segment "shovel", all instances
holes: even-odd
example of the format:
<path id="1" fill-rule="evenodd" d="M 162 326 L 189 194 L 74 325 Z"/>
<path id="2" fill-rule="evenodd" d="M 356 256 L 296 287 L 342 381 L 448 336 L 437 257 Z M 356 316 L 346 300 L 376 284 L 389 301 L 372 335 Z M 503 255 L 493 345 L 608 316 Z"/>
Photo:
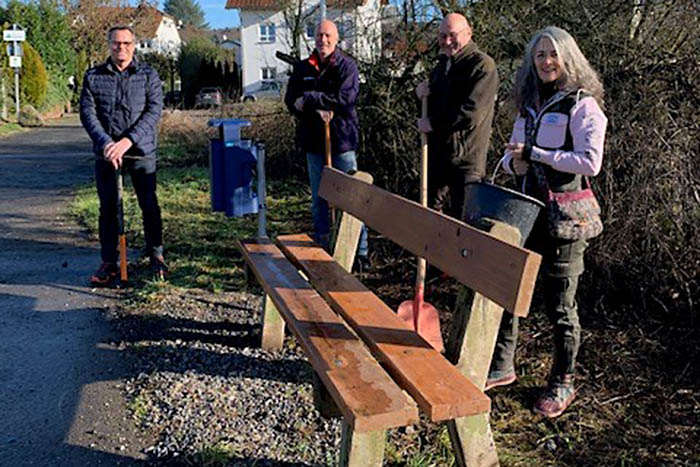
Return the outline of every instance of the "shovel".
<path id="1" fill-rule="evenodd" d="M 325 136 L 325 167 L 332 167 L 332 150 L 331 145 L 330 122 L 333 117 L 333 112 L 324 110 L 317 110 L 317 111 L 324 123 Z M 335 227 L 335 208 L 331 208 L 331 225 Z"/>
<path id="2" fill-rule="evenodd" d="M 426 262 L 424 258 L 418 257 L 415 293 L 413 300 L 408 300 L 401 303 L 397 312 L 400 318 L 411 325 L 421 337 L 427 341 L 434 348 L 440 352 L 444 349 L 444 345 L 440 330 L 439 314 L 435 307 L 424 301 L 425 280 L 426 272 Z M 427 207 L 427 161 L 428 157 L 427 134 L 421 132 L 420 193 L 420 204 Z M 422 102 L 422 117 L 427 119 L 427 97 L 423 97 Z"/>
<path id="3" fill-rule="evenodd" d="M 122 164 L 115 172 L 117 179 L 117 214 L 119 255 L 120 269 L 120 285 L 124 286 L 128 282 L 127 267 L 127 257 L 126 240 L 124 224 L 123 193 L 123 179 L 124 165 Z"/>

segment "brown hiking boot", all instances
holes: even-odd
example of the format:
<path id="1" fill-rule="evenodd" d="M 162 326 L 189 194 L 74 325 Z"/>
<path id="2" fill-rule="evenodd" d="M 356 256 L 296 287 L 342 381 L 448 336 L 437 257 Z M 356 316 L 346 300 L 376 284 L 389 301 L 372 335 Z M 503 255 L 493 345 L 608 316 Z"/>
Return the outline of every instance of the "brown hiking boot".
<path id="1" fill-rule="evenodd" d="M 571 404 L 575 397 L 575 391 L 573 381 L 573 375 L 568 374 L 566 375 L 558 376 L 551 379 L 544 393 L 539 397 L 534 406 L 533 411 L 548 418 L 555 418 L 562 414 Z"/>
<path id="2" fill-rule="evenodd" d="M 92 286 L 101 287 L 108 286 L 114 282 L 118 275 L 118 268 L 116 263 L 107 262 L 103 262 L 96 272 L 92 275 L 90 279 L 90 283 Z"/>

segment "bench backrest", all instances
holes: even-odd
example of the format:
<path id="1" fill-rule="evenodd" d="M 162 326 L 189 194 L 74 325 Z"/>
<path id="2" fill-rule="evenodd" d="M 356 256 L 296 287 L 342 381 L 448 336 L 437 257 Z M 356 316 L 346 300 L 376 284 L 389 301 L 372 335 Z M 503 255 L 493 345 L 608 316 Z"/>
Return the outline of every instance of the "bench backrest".
<path id="1" fill-rule="evenodd" d="M 324 168 L 318 194 L 332 205 L 353 215 L 400 246 L 423 258 L 460 282 L 490 299 L 517 316 L 526 316 L 530 306 L 541 256 L 529 250 L 507 243 L 462 222 L 372 185 L 363 182 L 332 168 Z"/>

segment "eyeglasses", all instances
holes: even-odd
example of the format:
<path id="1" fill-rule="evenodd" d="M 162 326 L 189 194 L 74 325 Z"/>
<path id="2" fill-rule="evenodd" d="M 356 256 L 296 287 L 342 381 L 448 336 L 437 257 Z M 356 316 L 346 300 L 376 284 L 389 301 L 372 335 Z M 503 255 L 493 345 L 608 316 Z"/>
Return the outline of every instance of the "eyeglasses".
<path id="1" fill-rule="evenodd" d="M 119 41 L 111 41 L 111 46 L 116 49 L 120 47 L 120 46 L 124 46 L 126 48 L 132 47 L 134 43 L 130 41 L 121 42 Z"/>
<path id="2" fill-rule="evenodd" d="M 463 27 L 462 29 L 448 33 L 439 32 L 438 37 L 440 41 L 444 41 L 449 37 L 452 41 L 456 41 L 459 35 L 460 34 L 467 29 L 469 28 L 467 27 Z"/>

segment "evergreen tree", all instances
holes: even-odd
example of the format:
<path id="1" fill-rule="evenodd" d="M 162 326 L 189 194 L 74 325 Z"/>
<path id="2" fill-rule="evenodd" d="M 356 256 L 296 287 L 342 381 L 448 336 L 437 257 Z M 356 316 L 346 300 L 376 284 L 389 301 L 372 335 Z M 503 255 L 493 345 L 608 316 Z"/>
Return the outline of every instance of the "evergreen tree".
<path id="1" fill-rule="evenodd" d="M 165 0 L 163 7 L 165 12 L 180 20 L 185 24 L 193 26 L 204 30 L 210 26 L 205 21 L 204 13 L 199 3 L 195 0 Z"/>

